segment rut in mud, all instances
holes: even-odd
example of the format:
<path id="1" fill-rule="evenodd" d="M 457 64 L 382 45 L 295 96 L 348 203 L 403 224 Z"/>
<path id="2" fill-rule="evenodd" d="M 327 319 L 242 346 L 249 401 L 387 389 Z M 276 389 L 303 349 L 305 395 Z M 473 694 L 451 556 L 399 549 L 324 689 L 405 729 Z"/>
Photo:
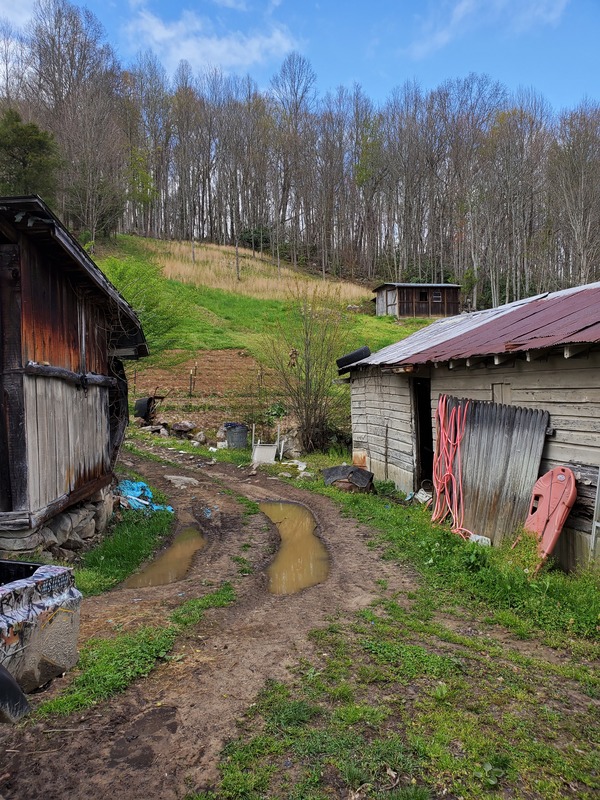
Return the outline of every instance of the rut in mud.
<path id="1" fill-rule="evenodd" d="M 225 742 L 236 735 L 236 723 L 268 679 L 286 680 L 289 668 L 315 653 L 307 634 L 337 615 L 345 618 L 377 597 L 377 580 L 387 580 L 390 590 L 405 594 L 416 587 L 413 574 L 384 562 L 366 544 L 370 531 L 340 515 L 332 501 L 260 475 L 251 477 L 234 467 L 219 465 L 197 469 L 177 469 L 177 474 L 193 477 L 200 483 L 177 490 L 163 476 L 175 470 L 128 454 L 124 460 L 149 482 L 168 496 L 181 527 L 200 525 L 206 541 L 183 581 L 146 588 L 118 588 L 102 596 L 85 599 L 82 610 L 81 640 L 134 629 L 143 624 L 161 624 L 172 609 L 186 599 L 204 594 L 224 581 L 232 581 L 238 599 L 232 607 L 209 610 L 193 633 L 178 640 L 173 658 L 120 695 L 80 715 L 26 724 L 22 729 L 0 731 L 2 755 L 0 792 L 6 798 L 34 798 L 82 800 L 122 797 L 132 800 L 170 800 L 215 784 L 218 756 Z M 247 515 L 234 497 L 237 493 L 257 502 L 294 502 L 308 507 L 315 519 L 317 536 L 327 552 L 330 570 L 327 579 L 294 594 L 270 594 L 267 570 L 280 544 L 276 528 L 263 514 Z M 45 695 L 52 696 L 69 678 L 57 679 Z M 241 558 L 252 568 L 250 575 L 240 568 Z"/>

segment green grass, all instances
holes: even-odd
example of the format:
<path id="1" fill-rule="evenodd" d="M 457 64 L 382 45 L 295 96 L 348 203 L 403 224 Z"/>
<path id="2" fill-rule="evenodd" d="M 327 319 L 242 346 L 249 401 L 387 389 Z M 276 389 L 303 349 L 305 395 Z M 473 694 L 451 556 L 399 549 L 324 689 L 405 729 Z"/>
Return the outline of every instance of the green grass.
<path id="1" fill-rule="evenodd" d="M 600 637 L 600 569 L 591 568 L 569 575 L 547 567 L 534 578 L 532 568 L 535 543 L 525 536 L 513 550 L 509 542 L 498 548 L 483 548 L 452 534 L 447 526 L 433 526 L 427 508 L 399 505 L 385 496 L 344 493 L 326 486 L 319 480 L 306 485 L 310 488 L 333 499 L 341 506 L 343 513 L 371 526 L 374 530 L 372 545 L 382 546 L 384 559 L 415 566 L 423 577 L 422 613 L 425 617 L 442 605 L 473 604 L 488 613 L 488 619 L 510 627 L 520 636 L 529 636 L 535 631 L 541 631 L 549 635 L 558 634 L 564 638 L 583 637 L 598 641 Z"/>
<path id="2" fill-rule="evenodd" d="M 149 557 L 171 531 L 173 523 L 173 514 L 167 511 L 158 511 L 149 515 L 140 511 L 124 510 L 121 519 L 95 549 L 83 554 L 81 566 L 75 569 L 76 585 L 85 596 L 100 594 L 121 582 L 139 567 L 141 563 Z"/>
<path id="3" fill-rule="evenodd" d="M 58 697 L 41 705 L 37 712 L 43 716 L 54 714 L 66 715 L 76 711 L 80 711 L 125 690 L 132 682 L 149 674 L 159 660 L 165 658 L 172 648 L 177 634 L 177 628 L 173 627 L 144 627 L 131 634 L 122 634 L 112 639 L 92 639 L 87 642 L 81 653 L 77 668 L 78 672 L 67 690 Z"/>
<path id="4" fill-rule="evenodd" d="M 157 663 L 168 658 L 178 635 L 188 630 L 199 623 L 207 609 L 227 606 L 235 601 L 235 592 L 230 584 L 225 583 L 218 589 L 201 597 L 189 599 L 173 611 L 166 626 L 145 626 L 132 633 L 119 634 L 112 638 L 92 639 L 87 642 L 82 650 L 72 682 L 60 696 L 42 704 L 36 712 L 41 716 L 56 714 L 65 715 L 88 708 L 123 691 L 134 681 L 147 676 L 155 667 Z"/>
<path id="5" fill-rule="evenodd" d="M 363 785 L 367 798 L 431 798 L 446 795 L 478 800 L 490 791 L 522 800 L 556 800 L 567 796 L 591 799 L 600 790 L 599 759 L 596 736 L 600 728 L 600 714 L 596 706 L 572 705 L 572 697 L 580 697 L 582 674 L 573 673 L 556 682 L 543 659 L 528 658 L 484 636 L 460 635 L 438 623 L 423 622 L 420 610 L 401 606 L 384 594 L 371 608 L 311 632 L 318 651 L 312 660 L 299 663 L 286 683 L 269 679 L 242 721 L 239 736 L 227 744 L 220 761 L 221 781 L 211 796 L 231 800 L 349 797 Z"/>
<path id="6" fill-rule="evenodd" d="M 155 257 L 150 253 L 143 240 L 134 237 L 119 236 L 109 254 L 97 260 L 100 267 L 138 313 L 153 356 L 140 365 L 158 363 L 164 366 L 162 351 L 173 349 L 188 351 L 241 348 L 260 356 L 263 336 L 277 332 L 278 326 L 288 326 L 294 313 L 292 303 L 279 300 L 260 299 L 213 288 L 182 283 L 164 278 Z M 378 317 L 362 314 L 347 314 L 350 350 L 366 344 L 374 351 L 399 340 L 430 323 L 429 319 L 414 319 L 398 322 L 390 317 Z M 314 286 L 320 285 L 320 279 L 314 278 Z"/>

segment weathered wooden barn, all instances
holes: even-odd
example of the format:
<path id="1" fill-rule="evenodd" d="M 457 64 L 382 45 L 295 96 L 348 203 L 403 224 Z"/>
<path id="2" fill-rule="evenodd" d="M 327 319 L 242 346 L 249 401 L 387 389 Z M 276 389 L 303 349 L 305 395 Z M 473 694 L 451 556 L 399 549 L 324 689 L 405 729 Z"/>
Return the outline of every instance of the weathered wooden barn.
<path id="1" fill-rule="evenodd" d="M 380 285 L 374 289 L 377 316 L 390 315 L 400 317 L 450 317 L 458 314 L 460 310 L 460 285 L 454 284 L 428 284 L 398 283 L 388 282 Z"/>
<path id="2" fill-rule="evenodd" d="M 597 492 L 600 457 L 600 282 L 559 292 L 541 295 L 496 308 L 440 320 L 402 341 L 347 366 L 340 372 L 350 372 L 354 461 L 363 464 L 379 478 L 392 479 L 401 490 L 411 492 L 432 476 L 432 454 L 436 443 L 435 412 L 441 395 L 497 404 L 548 411 L 539 450 L 539 475 L 558 465 L 571 466 L 577 478 L 578 496 L 558 545 L 557 558 L 566 569 L 600 554 L 600 537 L 595 536 L 600 519 Z M 479 435 L 489 447 L 478 455 L 481 478 L 478 489 L 485 493 L 489 475 L 494 470 L 502 483 L 504 470 L 534 444 L 529 445 L 525 429 L 512 431 L 504 465 L 493 462 L 494 447 L 506 439 L 506 431 L 499 428 L 485 431 L 480 424 Z M 506 495 L 506 503 L 529 503 L 532 486 L 527 487 L 524 499 L 514 488 Z M 488 496 L 488 513 L 502 514 L 499 510 Z"/>
<path id="3" fill-rule="evenodd" d="M 127 384 L 121 359 L 148 355 L 148 350 L 137 315 L 38 196 L 0 198 L 0 371 L 1 393 L 0 440 L 0 549 L 26 549 L 36 545 L 35 530 L 57 513 L 93 495 L 111 481 L 113 465 L 127 425 Z"/>

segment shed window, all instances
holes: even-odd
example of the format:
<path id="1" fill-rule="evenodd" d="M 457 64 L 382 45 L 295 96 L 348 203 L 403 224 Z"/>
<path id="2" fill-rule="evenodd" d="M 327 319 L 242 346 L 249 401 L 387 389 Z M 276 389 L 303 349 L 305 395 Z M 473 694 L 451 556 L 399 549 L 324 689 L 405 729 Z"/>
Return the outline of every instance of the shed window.
<path id="1" fill-rule="evenodd" d="M 442 301 L 442 294 L 441 290 L 434 290 L 432 294 L 432 301 L 435 303 L 441 303 Z"/>
<path id="2" fill-rule="evenodd" d="M 421 290 L 419 293 L 419 301 L 422 302 L 427 302 L 428 300 L 428 292 L 425 290 Z"/>

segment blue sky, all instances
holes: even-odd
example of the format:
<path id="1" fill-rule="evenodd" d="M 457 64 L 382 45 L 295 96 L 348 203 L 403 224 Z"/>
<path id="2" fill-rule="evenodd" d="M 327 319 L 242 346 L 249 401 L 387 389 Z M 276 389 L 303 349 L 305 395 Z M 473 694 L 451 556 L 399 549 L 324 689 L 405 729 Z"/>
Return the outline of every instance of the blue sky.
<path id="1" fill-rule="evenodd" d="M 87 0 L 84 4 L 102 21 L 110 40 L 124 64 L 131 62 L 139 50 L 153 50 L 171 75 L 182 57 L 189 61 L 195 72 L 214 65 L 229 73 L 250 74 L 263 90 L 289 51 L 296 50 L 309 59 L 318 77 L 318 88 L 321 94 L 342 84 L 350 88 L 356 81 L 375 102 L 385 101 L 394 87 L 414 78 L 426 89 L 435 87 L 448 78 L 463 77 L 470 72 L 486 73 L 512 90 L 532 87 L 543 94 L 555 110 L 574 107 L 585 97 L 600 101 L 600 0 L 365 0 L 118 0 Z M 0 15 L 18 25 L 27 21 L 34 0 L 0 0 Z"/>

